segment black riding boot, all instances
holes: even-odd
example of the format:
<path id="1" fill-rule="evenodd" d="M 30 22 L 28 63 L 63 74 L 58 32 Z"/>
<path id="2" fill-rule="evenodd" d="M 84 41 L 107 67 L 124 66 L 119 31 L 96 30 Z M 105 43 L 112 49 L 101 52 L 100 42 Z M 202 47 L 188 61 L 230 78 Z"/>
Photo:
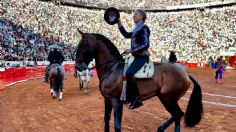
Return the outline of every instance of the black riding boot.
<path id="1" fill-rule="evenodd" d="M 127 78 L 128 87 L 131 89 L 127 91 L 131 92 L 131 96 L 130 101 L 131 99 L 131 105 L 130 103 L 129 109 L 134 109 L 139 107 L 143 105 L 143 102 L 138 98 L 139 94 L 138 87 L 136 81 L 137 80 L 133 77 L 129 77 L 131 78 Z"/>
<path id="2" fill-rule="evenodd" d="M 49 67 L 47 67 L 45 71 L 45 73 L 44 82 L 48 83 L 48 75 Z"/>

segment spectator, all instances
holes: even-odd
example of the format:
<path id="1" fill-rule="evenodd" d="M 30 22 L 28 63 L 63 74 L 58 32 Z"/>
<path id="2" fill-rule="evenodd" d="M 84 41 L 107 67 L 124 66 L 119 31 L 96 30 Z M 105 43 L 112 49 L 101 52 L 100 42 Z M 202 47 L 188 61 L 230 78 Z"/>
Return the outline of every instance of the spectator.
<path id="1" fill-rule="evenodd" d="M 222 85 L 223 83 L 223 74 L 224 66 L 222 60 L 222 58 L 218 58 L 216 64 L 215 65 L 216 73 L 215 77 L 216 81 L 216 83 L 218 83 Z M 218 81 L 218 75 L 220 79 Z"/>
<path id="2" fill-rule="evenodd" d="M 213 70 L 215 66 L 214 60 L 211 55 L 208 59 L 208 63 L 209 69 Z"/>

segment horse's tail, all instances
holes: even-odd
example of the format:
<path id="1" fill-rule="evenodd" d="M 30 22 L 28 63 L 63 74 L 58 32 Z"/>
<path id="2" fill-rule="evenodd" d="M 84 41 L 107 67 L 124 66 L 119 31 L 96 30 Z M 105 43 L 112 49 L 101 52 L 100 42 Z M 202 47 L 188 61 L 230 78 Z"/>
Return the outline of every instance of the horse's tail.
<path id="1" fill-rule="evenodd" d="M 56 83 L 54 89 L 54 91 L 58 92 L 60 87 L 61 87 L 62 83 L 62 75 L 61 68 L 58 67 L 57 70 L 58 75 L 57 78 Z"/>
<path id="2" fill-rule="evenodd" d="M 191 76 L 189 75 L 190 80 L 193 82 L 194 86 L 187 108 L 185 115 L 185 125 L 189 127 L 193 127 L 194 126 L 198 123 L 200 122 L 203 112 L 202 97 L 202 93 L 201 88 L 197 81 Z"/>

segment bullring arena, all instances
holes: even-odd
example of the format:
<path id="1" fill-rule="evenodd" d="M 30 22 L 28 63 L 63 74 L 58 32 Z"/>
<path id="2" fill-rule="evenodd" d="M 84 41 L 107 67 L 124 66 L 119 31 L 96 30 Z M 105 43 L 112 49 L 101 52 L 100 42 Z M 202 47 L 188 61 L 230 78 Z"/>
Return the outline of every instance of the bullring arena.
<path id="1" fill-rule="evenodd" d="M 104 129 L 103 125 L 104 101 L 99 91 L 97 76 L 93 76 L 89 84 L 89 93 L 85 94 L 79 90 L 79 85 L 78 80 L 71 75 L 69 73 L 65 82 L 64 99 L 63 101 L 53 100 L 50 94 L 49 85 L 42 83 L 42 79 L 35 79 L 13 85 L 8 87 L 0 92 L 0 102 L 1 100 L 0 109 L 0 129 L 2 132 L 25 131 L 34 131 L 41 132 L 45 131 L 58 132 L 58 131 L 65 132 L 69 132 L 73 131 L 78 132 L 86 132 L 103 131 Z M 219 85 L 214 82 L 214 71 L 210 71 L 205 69 L 194 69 L 186 71 L 197 79 L 201 85 L 203 94 L 204 113 L 203 118 L 199 124 L 195 127 L 190 129 L 184 127 L 183 121 L 180 123 L 182 124 L 181 129 L 185 132 L 203 132 L 207 131 L 212 132 L 236 132 L 236 127 L 235 123 L 236 119 L 236 79 L 236 70 L 229 70 L 224 72 L 224 85 Z M 160 124 L 170 116 L 157 98 L 153 98 L 144 102 L 144 106 L 136 110 L 128 110 L 128 106 L 124 104 L 124 114 L 122 122 L 122 130 L 126 132 L 150 132 L 155 131 Z M 179 101 L 179 102 L 182 109 L 185 111 L 189 92 Z M 166 130 L 169 132 L 173 131 L 174 124 Z M 111 120 L 111 127 L 113 127 L 113 120 Z"/>
<path id="2" fill-rule="evenodd" d="M 120 18 L 128 31 L 132 31 L 134 25 L 132 18 L 135 9 L 145 9 L 147 14 L 147 19 L 145 23 L 149 26 L 151 31 L 149 52 L 151 53 L 151 60 L 156 63 L 163 62 L 168 62 L 169 51 L 174 51 L 177 57 L 177 61 L 178 65 L 195 78 L 201 86 L 202 90 L 203 116 L 199 124 L 192 128 L 186 128 L 183 119 L 181 121 L 181 132 L 236 132 L 236 38 L 236 30 L 235 26 L 236 20 L 236 0 L 0 0 L 0 132 L 100 132 L 104 131 L 104 99 L 99 90 L 99 81 L 95 70 L 88 87 L 88 94 L 81 91 L 79 87 L 79 79 L 74 77 L 75 63 L 75 53 L 78 44 L 81 39 L 81 34 L 76 30 L 78 28 L 85 33 L 95 33 L 104 35 L 116 46 L 120 53 L 130 47 L 130 40 L 125 39 L 120 33 L 116 25 L 110 25 L 104 21 L 104 13 L 107 8 L 112 7 L 119 9 L 120 13 Z M 154 132 L 166 120 L 171 117 L 157 97 L 145 101 L 144 106 L 130 111 L 127 103 L 123 107 L 122 131 L 127 132 Z M 49 51 L 49 47 L 56 43 L 61 47 L 65 60 L 66 78 L 64 86 L 64 95 L 63 100 L 53 99 L 50 93 L 50 89 L 49 84 L 43 83 L 42 79 L 44 75 L 46 66 L 48 65 L 47 58 Z M 222 58 L 225 70 L 223 72 L 223 84 L 215 82 L 215 70 L 212 65 L 216 63 L 218 58 Z M 193 83 L 187 93 L 179 101 L 180 107 L 185 113 L 189 97 L 192 92 Z M 114 118 L 112 113 L 110 124 L 110 130 L 114 132 Z M 174 122 L 166 131 L 173 132 L 175 128 Z"/>

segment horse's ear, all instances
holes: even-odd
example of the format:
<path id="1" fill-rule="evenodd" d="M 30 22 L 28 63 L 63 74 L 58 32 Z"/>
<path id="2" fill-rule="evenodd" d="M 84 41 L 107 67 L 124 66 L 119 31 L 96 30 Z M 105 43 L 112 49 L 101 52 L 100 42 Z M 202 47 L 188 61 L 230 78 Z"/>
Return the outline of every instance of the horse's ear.
<path id="1" fill-rule="evenodd" d="M 83 37 L 84 33 L 78 28 L 77 29 L 77 30 Z"/>

